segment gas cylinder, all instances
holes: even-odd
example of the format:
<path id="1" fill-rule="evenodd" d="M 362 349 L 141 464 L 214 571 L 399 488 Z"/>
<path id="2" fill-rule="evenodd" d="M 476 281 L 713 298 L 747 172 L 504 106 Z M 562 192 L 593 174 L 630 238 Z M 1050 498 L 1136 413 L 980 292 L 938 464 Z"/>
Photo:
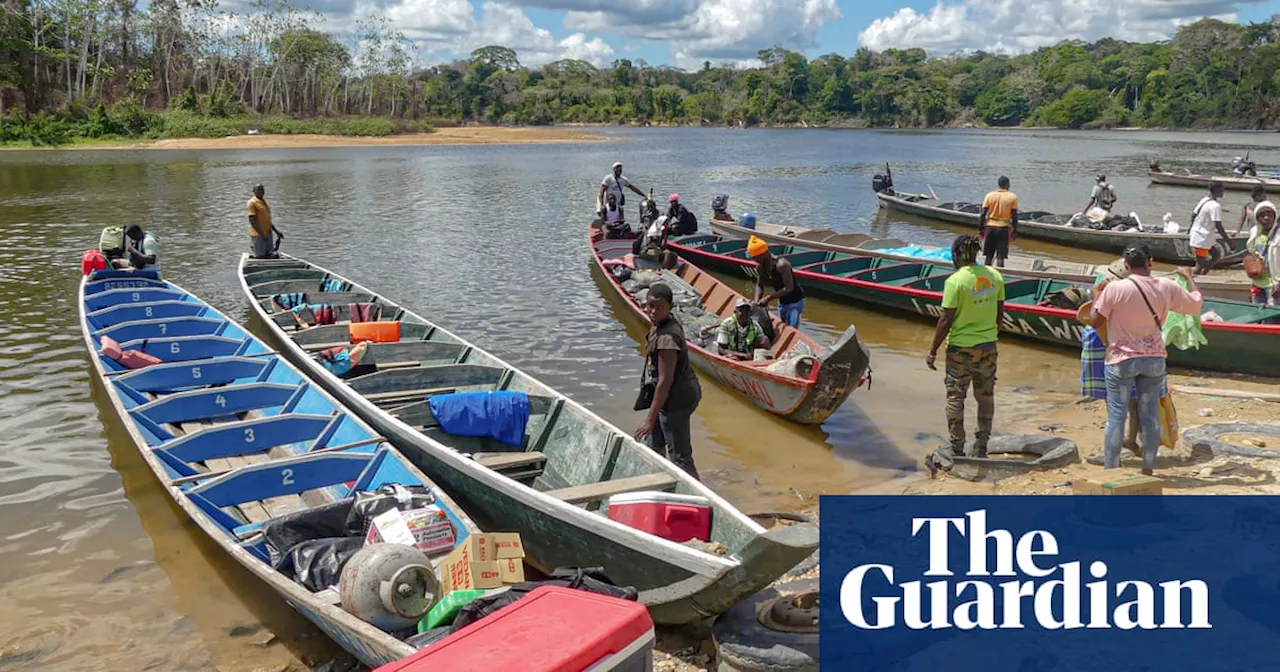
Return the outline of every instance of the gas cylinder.
<path id="1" fill-rule="evenodd" d="M 401 544 L 379 543 L 364 547 L 348 560 L 342 571 L 339 584 L 339 594 L 343 608 L 360 619 L 389 633 L 412 627 L 427 613 L 439 598 L 440 587 L 427 556 L 415 547 Z"/>

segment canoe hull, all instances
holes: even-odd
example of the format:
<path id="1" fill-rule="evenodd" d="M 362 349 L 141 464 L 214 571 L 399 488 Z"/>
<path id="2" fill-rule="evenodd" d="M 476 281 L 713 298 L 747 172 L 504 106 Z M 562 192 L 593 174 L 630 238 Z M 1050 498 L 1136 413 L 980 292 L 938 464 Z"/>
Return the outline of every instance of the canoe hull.
<path id="1" fill-rule="evenodd" d="M 1029 221 L 1020 221 L 1018 227 L 1019 236 L 1047 241 L 1070 247 L 1081 247 L 1119 254 L 1132 244 L 1147 244 L 1155 260 L 1191 266 L 1195 262 L 1195 256 L 1188 237 L 1184 235 L 1102 231 Z M 963 212 L 929 205 L 880 192 L 877 196 L 880 208 L 898 211 L 920 217 L 976 229 L 981 215 L 975 212 Z M 1244 240 L 1235 240 L 1230 248 L 1223 240 L 1216 243 L 1223 255 L 1218 265 L 1225 266 L 1239 263 L 1243 256 Z"/>
<path id="2" fill-rule="evenodd" d="M 748 229 L 740 226 L 735 222 L 711 218 L 710 227 L 715 233 L 727 238 L 746 239 L 753 234 L 770 244 L 801 246 L 808 249 L 831 251 L 844 254 L 894 260 L 908 263 L 922 260 L 901 255 L 883 253 L 871 248 L 863 248 L 829 243 L 822 240 L 808 239 L 783 235 L 764 230 L 757 223 L 757 229 Z M 1035 277 L 1091 285 L 1095 282 L 1097 273 L 1089 272 L 1078 273 L 1055 270 L 1036 270 L 1031 266 L 1039 259 L 1028 257 L 1020 258 L 1012 254 L 1005 265 L 1025 277 Z M 1197 284 L 1206 297 L 1237 301 L 1248 301 L 1250 283 L 1242 281 L 1218 280 L 1213 275 L 1197 277 Z M 1049 265 L 1093 266 L 1049 261 Z"/>
<path id="3" fill-rule="evenodd" d="M 93 354 L 97 351 L 84 310 L 85 277 L 80 286 L 80 320 L 82 335 L 95 371 L 90 384 L 100 387 L 110 401 L 114 415 L 129 434 L 140 456 L 156 477 L 172 501 L 216 544 L 242 566 L 260 579 L 292 607 L 313 623 L 336 643 L 366 665 L 374 667 L 396 661 L 414 653 L 415 648 L 357 619 L 338 607 L 324 603 L 303 587 L 276 571 L 236 544 L 230 542 L 216 523 L 187 497 L 179 487 L 166 484 L 169 477 L 164 466 L 153 451 L 145 449 L 149 444 L 131 418 L 114 386 L 105 381 L 107 372 L 99 358 Z M 141 288 L 149 284 L 125 278 L 106 284 L 110 289 Z M 181 287 L 169 282 L 170 287 L 185 292 Z"/>
<path id="4" fill-rule="evenodd" d="M 245 282 L 246 256 L 241 259 L 240 286 L 281 353 L 394 444 L 415 464 L 446 490 L 482 528 L 520 533 L 528 563 L 547 573 L 560 566 L 601 566 L 617 584 L 634 586 L 655 622 L 671 625 L 693 623 L 725 611 L 761 589 L 810 554 L 817 545 L 817 529 L 809 525 L 767 531 L 747 519 L 756 532 L 733 561 L 677 551 L 685 549 L 552 498 L 471 460 L 386 412 L 314 361 L 268 314 Z M 712 499 L 721 507 L 716 514 L 744 517 L 710 490 L 698 485 L 697 493 Z M 585 416 L 596 417 L 566 397 L 563 401 Z M 342 278 L 326 270 L 327 277 Z"/>
<path id="5" fill-rule="evenodd" d="M 821 348 L 808 337 L 796 332 L 814 351 L 819 362 L 807 379 L 774 374 L 759 366 L 738 362 L 715 354 L 690 342 L 688 348 L 689 360 L 697 368 L 724 385 L 740 393 L 759 408 L 797 423 L 816 425 L 825 422 L 831 415 L 863 381 L 870 368 L 870 354 L 851 325 L 832 348 Z M 603 248 L 593 236 L 592 247 L 596 268 L 631 313 L 648 325 L 650 320 L 643 309 L 604 266 Z M 704 279 L 699 269 L 680 269 L 683 280 L 686 272 L 698 283 L 714 284 L 722 295 L 738 296 L 734 290 L 708 275 Z M 629 250 L 632 241 L 627 240 L 617 243 Z M 614 241 L 602 241 L 606 245 Z M 599 229 L 593 225 L 592 232 Z"/>
<path id="6" fill-rule="evenodd" d="M 1203 329 L 1209 344 L 1198 349 L 1184 350 L 1168 348 L 1168 361 L 1172 365 L 1195 369 L 1280 378 L 1280 329 L 1275 325 L 1256 325 L 1225 323 L 1203 323 Z M 923 320 L 936 321 L 941 311 L 941 292 L 886 285 L 823 274 L 801 268 L 795 271 L 805 283 L 806 290 L 833 300 L 863 307 L 876 306 L 911 315 Z M 1075 311 L 1007 302 L 1006 311 L 1000 326 L 1001 332 L 1040 342 L 1079 350 L 1082 346 L 1082 324 L 1075 320 Z M 674 244 L 672 248 L 681 256 L 706 268 L 751 277 L 754 271 L 744 260 Z"/>
<path id="7" fill-rule="evenodd" d="M 1179 174 L 1160 171 L 1149 171 L 1149 177 L 1152 183 L 1173 186 L 1193 187 L 1206 189 L 1215 181 L 1222 183 L 1225 190 L 1248 192 L 1260 184 L 1269 189 L 1275 189 L 1280 188 L 1280 179 L 1261 177 L 1216 176 L 1193 174 Z"/>

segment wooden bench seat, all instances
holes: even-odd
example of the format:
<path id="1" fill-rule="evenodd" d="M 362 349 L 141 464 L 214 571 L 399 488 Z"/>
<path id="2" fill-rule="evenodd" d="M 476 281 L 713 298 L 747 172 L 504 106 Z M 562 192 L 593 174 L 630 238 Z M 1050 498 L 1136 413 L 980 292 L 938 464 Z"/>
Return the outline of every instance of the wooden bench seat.
<path id="1" fill-rule="evenodd" d="M 532 451 L 521 451 L 517 452 L 474 453 L 473 458 L 477 463 L 495 470 L 508 469 L 518 467 L 525 467 L 545 463 L 547 458 L 542 452 Z"/>
<path id="2" fill-rule="evenodd" d="M 547 491 L 545 494 L 571 504 L 591 503 L 606 499 L 612 495 L 645 490 L 670 490 L 679 482 L 675 477 L 663 472 L 610 480 Z"/>

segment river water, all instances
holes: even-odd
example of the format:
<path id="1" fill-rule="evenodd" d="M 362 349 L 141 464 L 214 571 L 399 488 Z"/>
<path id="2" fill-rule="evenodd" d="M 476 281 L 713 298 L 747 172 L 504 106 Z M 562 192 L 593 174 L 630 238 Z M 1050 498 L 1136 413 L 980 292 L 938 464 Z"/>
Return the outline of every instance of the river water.
<path id="1" fill-rule="evenodd" d="M 903 132 L 792 130 L 627 129 L 604 131 L 614 142 L 520 146 L 388 147 L 270 150 L 0 152 L 0 403 L 0 603 L 0 669 L 269 670 L 326 660 L 338 653 L 331 643 L 203 538 L 162 492 L 90 378 L 75 306 L 79 254 L 96 243 L 101 226 L 137 221 L 159 234 L 164 274 L 239 320 L 250 314 L 236 284 L 235 263 L 248 242 L 244 204 L 254 183 L 264 183 L 287 251 L 340 271 L 454 330 L 631 430 L 640 418 L 631 410 L 643 329 L 593 273 L 585 235 L 599 181 L 616 159 L 639 186 L 662 198 L 677 191 L 705 225 L 712 196 L 729 193 L 732 213 L 753 212 L 765 220 L 946 245 L 958 230 L 878 212 L 869 181 L 889 161 L 900 191 L 934 191 L 945 200 L 977 200 L 1007 174 L 1026 209 L 1074 212 L 1086 203 L 1094 172 L 1106 172 L 1118 191 L 1120 209 L 1157 219 L 1167 211 L 1183 222 L 1201 194 L 1192 189 L 1150 186 L 1144 171 L 1157 158 L 1167 168 L 1219 173 L 1248 148 L 1264 168 L 1280 162 L 1280 136 L 1258 134 L 999 132 Z M 709 483 L 748 512 L 814 506 L 818 494 L 890 488 L 895 479 L 918 478 L 917 464 L 945 432 L 941 375 L 924 367 L 931 325 L 811 298 L 802 325 L 820 340 L 830 340 L 852 322 L 873 351 L 874 386 L 860 390 L 820 428 L 804 428 L 776 419 L 707 380 L 694 425 L 697 462 Z M 1008 340 L 1002 346 L 997 421 L 1069 399 L 1078 389 L 1078 358 L 1071 353 Z M 1019 240 L 1014 248 L 1057 258 L 1109 262 L 1109 256 Z M 1227 194 L 1228 228 L 1247 195 Z"/>

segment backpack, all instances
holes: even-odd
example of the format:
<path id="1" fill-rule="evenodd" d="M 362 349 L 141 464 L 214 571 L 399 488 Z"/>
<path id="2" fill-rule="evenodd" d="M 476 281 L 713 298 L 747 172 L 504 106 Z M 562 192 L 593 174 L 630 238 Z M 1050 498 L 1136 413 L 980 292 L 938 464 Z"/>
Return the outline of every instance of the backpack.
<path id="1" fill-rule="evenodd" d="M 123 256 L 125 251 L 124 232 L 124 226 L 115 225 L 106 227 L 102 230 L 100 235 L 99 250 L 108 258 Z"/>
<path id="2" fill-rule="evenodd" d="M 1103 183 L 1098 200 L 1102 208 L 1109 211 L 1116 201 L 1117 199 L 1116 193 L 1112 185 L 1108 183 Z"/>

